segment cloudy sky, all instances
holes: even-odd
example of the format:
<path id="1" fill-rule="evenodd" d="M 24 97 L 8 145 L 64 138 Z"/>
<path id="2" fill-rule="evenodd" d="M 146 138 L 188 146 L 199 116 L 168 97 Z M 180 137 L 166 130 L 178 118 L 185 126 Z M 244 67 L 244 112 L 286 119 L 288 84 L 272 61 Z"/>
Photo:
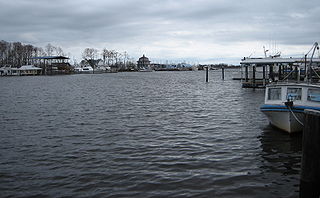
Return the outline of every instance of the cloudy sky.
<path id="1" fill-rule="evenodd" d="M 281 50 L 282 56 L 301 56 L 309 50 L 314 42 L 320 41 L 320 0 L 190 0 L 0 0 L 0 40 L 10 41 L 18 41 L 36 46 L 43 47 L 49 43 L 61 47 L 73 57 L 79 60 L 84 49 L 88 47 L 100 50 L 104 48 L 111 49 L 121 52 L 127 51 L 130 56 L 136 59 L 144 54 L 154 62 L 175 61 L 184 61 L 196 63 L 217 63 L 221 62 L 237 64 L 243 56 L 263 56 L 263 45 L 273 53 Z"/>

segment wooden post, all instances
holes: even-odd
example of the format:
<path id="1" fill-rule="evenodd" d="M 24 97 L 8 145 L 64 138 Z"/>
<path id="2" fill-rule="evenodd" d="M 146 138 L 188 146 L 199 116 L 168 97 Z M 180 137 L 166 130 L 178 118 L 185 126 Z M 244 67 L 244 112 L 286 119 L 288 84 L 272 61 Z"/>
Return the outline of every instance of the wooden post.
<path id="1" fill-rule="evenodd" d="M 303 135 L 302 146 L 301 174 L 300 183 L 300 198 L 319 198 L 320 194 L 320 111 L 312 110 L 305 110 L 305 118 Z"/>
<path id="2" fill-rule="evenodd" d="M 248 70 L 248 65 L 245 65 L 245 82 L 248 82 L 249 77 Z"/>
<path id="3" fill-rule="evenodd" d="M 267 85 L 266 84 L 266 76 L 265 65 L 263 65 L 263 86 Z"/>
<path id="4" fill-rule="evenodd" d="M 308 73 L 307 68 L 307 53 L 305 56 L 305 66 L 304 70 L 305 68 L 305 72 L 304 76 L 307 77 L 307 71 Z"/>
<path id="5" fill-rule="evenodd" d="M 222 80 L 224 80 L 224 66 L 222 66 Z"/>
<path id="6" fill-rule="evenodd" d="M 204 67 L 206 68 L 206 82 L 208 82 L 208 74 L 209 66 Z"/>
<path id="7" fill-rule="evenodd" d="M 256 86 L 256 81 L 255 77 L 256 71 L 256 67 L 254 64 L 253 69 L 253 73 L 252 80 L 252 84 L 255 89 Z"/>
<path id="8" fill-rule="evenodd" d="M 294 69 L 294 79 L 298 80 L 296 81 L 299 82 L 300 80 L 300 76 L 298 70 L 298 66 L 295 66 Z"/>
<path id="9" fill-rule="evenodd" d="M 273 80 L 272 81 L 273 83 L 275 79 L 274 78 L 273 67 L 272 63 L 269 67 L 269 79 Z"/>
<path id="10" fill-rule="evenodd" d="M 44 61 L 45 75 L 49 74 L 48 73 L 48 70 L 46 62 L 46 59 L 43 59 Z"/>
<path id="11" fill-rule="evenodd" d="M 278 69 L 278 74 L 279 78 L 278 76 L 280 82 L 281 79 L 282 81 L 282 66 L 283 65 L 279 64 Z"/>

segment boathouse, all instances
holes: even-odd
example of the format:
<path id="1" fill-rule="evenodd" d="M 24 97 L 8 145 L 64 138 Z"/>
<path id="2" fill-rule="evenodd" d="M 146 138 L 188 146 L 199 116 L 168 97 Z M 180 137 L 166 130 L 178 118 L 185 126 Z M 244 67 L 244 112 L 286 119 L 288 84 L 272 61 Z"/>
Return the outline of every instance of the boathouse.
<path id="1" fill-rule="evenodd" d="M 261 88 L 265 87 L 268 83 L 277 81 L 282 80 L 297 80 L 304 79 L 308 67 L 306 66 L 310 64 L 310 58 L 283 58 L 277 57 L 255 58 L 248 58 L 244 57 L 240 62 L 241 66 L 241 74 L 242 86 L 246 88 Z M 317 69 L 320 65 L 320 58 L 312 58 L 312 66 Z M 320 79 L 317 73 L 316 74 L 315 78 Z"/>
<path id="2" fill-rule="evenodd" d="M 73 72 L 73 68 L 69 63 L 69 58 L 64 56 L 44 56 L 42 57 L 32 57 L 31 60 L 32 64 L 41 68 L 42 68 L 42 74 L 46 75 L 61 74 L 68 74 Z"/>

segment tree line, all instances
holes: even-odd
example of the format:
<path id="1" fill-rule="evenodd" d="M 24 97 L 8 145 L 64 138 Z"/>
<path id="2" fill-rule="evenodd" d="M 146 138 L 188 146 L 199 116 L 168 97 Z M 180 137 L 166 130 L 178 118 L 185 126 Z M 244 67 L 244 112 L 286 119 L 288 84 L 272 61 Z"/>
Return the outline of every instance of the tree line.
<path id="1" fill-rule="evenodd" d="M 109 50 L 105 48 L 99 53 L 98 49 L 92 48 L 86 48 L 82 53 L 82 57 L 83 59 L 81 63 L 87 63 L 91 66 L 95 68 L 96 66 L 97 61 L 103 61 L 103 65 L 108 66 L 112 66 L 116 67 L 120 70 L 126 70 L 135 67 L 135 63 L 134 65 L 135 60 L 129 56 L 127 52 L 118 52 L 115 50 Z"/>
<path id="2" fill-rule="evenodd" d="M 65 56 L 65 54 L 62 49 L 61 47 L 53 46 L 53 45 L 49 43 L 43 48 L 34 46 L 30 44 L 23 44 L 20 42 L 9 42 L 2 40 L 0 42 L 0 66 L 4 66 L 8 65 L 14 67 L 19 67 L 23 65 L 29 64 L 32 57 L 47 56 L 51 56 L 55 55 L 60 56 Z"/>
<path id="3" fill-rule="evenodd" d="M 44 48 L 31 45 L 32 44 L 24 44 L 20 42 L 9 42 L 2 40 L 0 42 L 0 67 L 8 65 L 14 67 L 21 67 L 19 66 L 30 64 L 30 60 L 32 57 L 51 56 L 66 56 L 66 54 L 61 47 L 53 45 L 49 43 Z M 112 66 L 116 67 L 120 70 L 124 70 L 136 67 L 135 66 L 135 60 L 129 57 L 128 53 L 126 51 L 121 53 L 115 50 L 111 50 L 104 48 L 99 54 L 99 50 L 92 48 L 86 48 L 82 53 L 82 58 L 83 60 L 79 63 L 83 64 L 87 63 L 96 68 L 97 62 L 102 61 L 105 66 Z M 75 66 L 77 65 L 77 61 L 74 59 Z"/>

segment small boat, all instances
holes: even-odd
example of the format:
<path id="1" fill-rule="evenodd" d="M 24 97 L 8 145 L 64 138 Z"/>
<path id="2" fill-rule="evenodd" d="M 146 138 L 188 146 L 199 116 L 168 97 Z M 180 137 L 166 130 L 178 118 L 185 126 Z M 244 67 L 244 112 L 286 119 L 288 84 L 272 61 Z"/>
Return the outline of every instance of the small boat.
<path id="1" fill-rule="evenodd" d="M 278 128 L 290 133 L 302 131 L 304 127 L 304 110 L 309 109 L 316 110 L 320 111 L 320 77 L 317 71 L 313 69 L 312 65 L 312 59 L 316 49 L 319 49 L 316 42 L 309 52 L 313 50 L 307 70 L 306 75 L 303 75 L 304 81 L 300 83 L 301 75 L 299 74 L 296 82 L 277 82 L 270 84 L 266 86 L 265 97 L 265 103 L 259 109 L 269 118 L 270 124 Z"/>
<path id="2" fill-rule="evenodd" d="M 271 124 L 276 127 L 290 133 L 302 131 L 304 122 L 304 110 L 307 109 L 320 110 L 320 85 L 304 83 L 281 83 L 277 84 L 271 84 L 266 87 L 265 98 L 265 104 L 260 107 L 260 109 L 268 118 Z"/>
<path id="3" fill-rule="evenodd" d="M 154 70 L 150 67 L 143 67 L 138 70 L 140 72 L 153 72 Z"/>
<path id="4" fill-rule="evenodd" d="M 94 72 L 92 67 L 90 66 L 85 66 L 83 67 L 79 67 L 75 68 L 75 72 L 77 73 L 84 74 L 82 73 L 92 74 Z"/>

